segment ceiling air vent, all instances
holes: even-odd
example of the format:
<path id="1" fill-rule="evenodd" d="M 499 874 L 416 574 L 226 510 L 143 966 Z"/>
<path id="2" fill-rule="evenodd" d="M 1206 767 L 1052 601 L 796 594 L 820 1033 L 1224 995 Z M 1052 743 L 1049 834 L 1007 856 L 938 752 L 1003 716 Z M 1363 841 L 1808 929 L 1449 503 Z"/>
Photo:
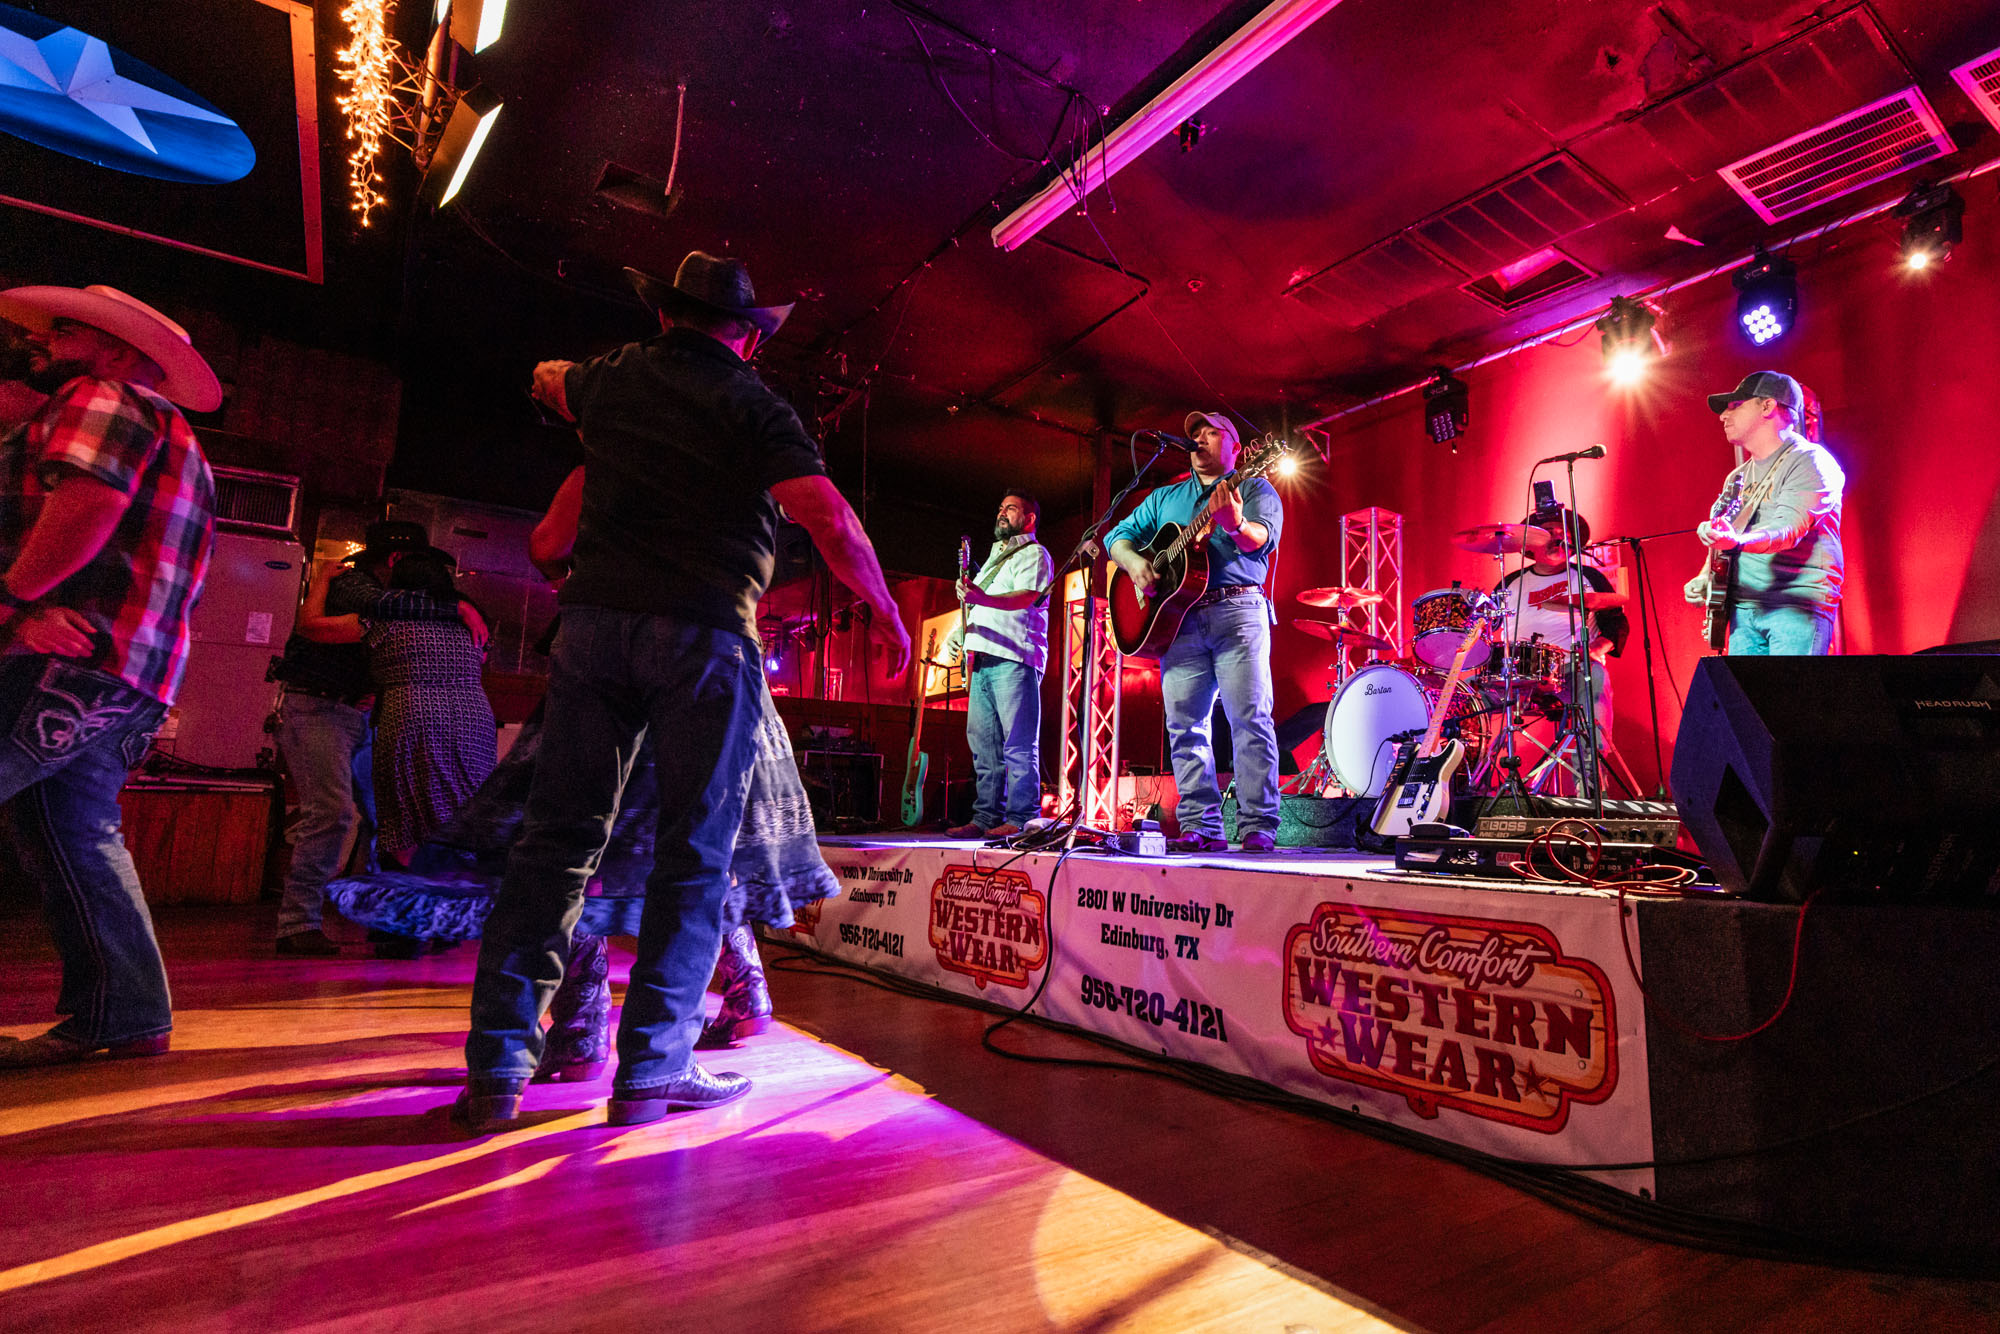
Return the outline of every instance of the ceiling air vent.
<path id="1" fill-rule="evenodd" d="M 1954 151 L 1940 119 L 1917 88 L 1913 86 L 1725 166 L 1719 174 L 1766 223 L 1774 223 Z"/>
<path id="2" fill-rule="evenodd" d="M 2000 130 L 2000 48 L 1953 69 L 1952 76 L 1983 114 L 1996 128 Z"/>
<path id="3" fill-rule="evenodd" d="M 1398 233 L 1292 284 L 1285 293 L 1346 329 L 1360 328 L 1384 314 L 1447 285 L 1462 280 L 1462 276 L 1411 240 L 1407 233 Z"/>
<path id="4" fill-rule="evenodd" d="M 1519 261 L 1502 267 L 1472 282 L 1463 284 L 1461 290 L 1499 311 L 1510 312 L 1544 300 L 1593 280 L 1597 274 L 1554 247 L 1547 247 Z"/>
<path id="5" fill-rule="evenodd" d="M 272 536 L 291 536 L 295 525 L 300 480 L 294 477 L 233 468 L 216 467 L 212 469 L 216 490 L 216 525 L 221 531 Z"/>
<path id="6" fill-rule="evenodd" d="M 1568 154 L 1558 153 L 1455 205 L 1414 225 L 1412 231 L 1425 246 L 1469 275 L 1490 274 L 1567 236 L 1613 217 L 1625 209 L 1626 201 Z"/>

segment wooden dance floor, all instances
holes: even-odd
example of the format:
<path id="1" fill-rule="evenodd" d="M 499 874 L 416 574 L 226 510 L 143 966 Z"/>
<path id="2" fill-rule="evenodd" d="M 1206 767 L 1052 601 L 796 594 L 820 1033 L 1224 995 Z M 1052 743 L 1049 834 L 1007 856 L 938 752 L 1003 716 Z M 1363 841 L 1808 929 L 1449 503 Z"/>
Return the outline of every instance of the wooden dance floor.
<path id="1" fill-rule="evenodd" d="M 1922 1280 L 1722 1256 L 1645 1241 L 1568 1214 L 1454 1164 L 1304 1115 L 1229 1101 L 1160 1077 L 1003 1060 L 978 1045 L 987 1014 L 890 992 L 768 948 L 783 1026 L 712 1062 L 757 1080 L 752 1096 L 728 1108 L 626 1130 L 602 1124 L 608 1083 L 534 1088 L 525 1127 L 481 1141 L 455 1137 L 442 1115 L 457 1086 L 473 949 L 411 963 L 273 958 L 265 911 L 165 911 L 160 922 L 178 1007 L 174 1051 L 165 1057 L 0 1077 L 0 1320 L 6 1329 L 530 1329 L 1094 1331 L 1629 1330 L 1992 1330 L 2000 1320 L 2000 1284 Z M 1 1026 L 18 1036 L 40 1031 L 54 990 L 54 956 L 35 920 L 0 922 Z M 995 1040 L 1035 1055 L 1119 1058 L 1073 1036 L 1016 1024 Z"/>

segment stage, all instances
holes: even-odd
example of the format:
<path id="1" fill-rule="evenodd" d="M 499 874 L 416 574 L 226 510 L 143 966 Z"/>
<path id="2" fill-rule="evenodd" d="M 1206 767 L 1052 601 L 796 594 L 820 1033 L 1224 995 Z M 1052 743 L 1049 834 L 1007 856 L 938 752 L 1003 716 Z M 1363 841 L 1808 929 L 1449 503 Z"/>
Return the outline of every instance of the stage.
<path id="1" fill-rule="evenodd" d="M 1713 896 L 1621 898 L 1614 892 L 1398 873 L 1387 857 L 1320 849 L 1152 858 L 1085 852 L 1016 852 L 921 836 L 823 838 L 822 851 L 847 890 L 780 934 L 829 956 L 1271 1086 L 1434 1141 L 1589 1179 L 1658 1210 L 1662 1223 L 1745 1227 L 1824 1256 L 1991 1270 L 2000 1255 L 2000 1148 L 1984 1130 L 2000 1040 L 1990 961 L 2000 943 L 2000 920 L 1980 909 L 1822 904 L 1806 909 Z"/>

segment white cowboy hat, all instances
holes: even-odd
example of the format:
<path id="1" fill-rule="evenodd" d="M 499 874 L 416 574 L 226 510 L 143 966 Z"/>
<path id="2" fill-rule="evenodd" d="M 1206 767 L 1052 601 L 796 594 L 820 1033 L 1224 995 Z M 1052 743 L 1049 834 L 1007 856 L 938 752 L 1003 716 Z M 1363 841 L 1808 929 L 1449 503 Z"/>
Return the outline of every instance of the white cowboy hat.
<path id="1" fill-rule="evenodd" d="M 186 330 L 146 304 L 110 286 L 94 285 L 81 289 L 52 286 L 29 286 L 0 291 L 0 316 L 35 332 L 46 332 L 54 318 L 66 318 L 94 327 L 126 342 L 161 367 L 164 377 L 158 391 L 172 402 L 196 412 L 211 412 L 222 404 L 222 389 L 211 367 L 193 346 Z"/>

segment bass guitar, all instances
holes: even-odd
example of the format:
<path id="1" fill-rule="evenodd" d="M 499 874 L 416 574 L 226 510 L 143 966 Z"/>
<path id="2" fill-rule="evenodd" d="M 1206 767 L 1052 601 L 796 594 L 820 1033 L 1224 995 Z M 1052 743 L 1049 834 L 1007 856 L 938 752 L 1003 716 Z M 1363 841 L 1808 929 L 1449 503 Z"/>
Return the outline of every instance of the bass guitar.
<path id="1" fill-rule="evenodd" d="M 1162 523 L 1137 552 L 1149 562 L 1158 579 L 1150 596 L 1142 595 L 1125 569 L 1114 564 L 1108 591 L 1109 616 L 1113 638 L 1123 656 L 1158 659 L 1172 643 L 1188 611 L 1207 589 L 1209 581 L 1207 541 L 1224 489 L 1271 472 L 1288 455 L 1286 445 L 1275 437 L 1267 437 L 1244 450 L 1237 467 L 1214 487 L 1205 503 L 1189 524 Z"/>
<path id="2" fill-rule="evenodd" d="M 922 660 L 913 665 L 912 676 L 915 682 L 915 697 L 912 704 L 912 735 L 907 754 L 901 803 L 901 815 L 904 827 L 913 828 L 923 822 L 924 792 L 930 758 L 921 748 L 925 709 L 925 686 L 930 660 L 935 656 L 936 632 L 934 627 L 927 637 Z"/>
<path id="3" fill-rule="evenodd" d="M 1460 644 L 1422 741 L 1400 745 L 1387 783 L 1374 814 L 1372 829 L 1381 836 L 1405 836 L 1418 824 L 1441 820 L 1448 811 L 1453 780 L 1466 756 L 1465 745 L 1455 737 L 1440 742 L 1452 700 L 1465 674 L 1468 655 L 1487 627 L 1477 610 L 1465 637 Z"/>
<path id="4" fill-rule="evenodd" d="M 925 649 L 920 660 L 913 665 L 911 674 L 915 682 L 912 723 L 912 737 L 906 757 L 905 777 L 900 810 L 904 827 L 913 828 L 922 823 L 924 814 L 924 792 L 930 758 L 921 748 L 929 674 L 935 665 L 936 633 L 934 628 L 926 639 Z M 971 573 L 972 549 L 970 537 L 962 537 L 959 552 L 960 580 L 968 579 Z M 962 597 L 960 603 L 960 625 L 964 625 L 965 607 Z"/>

